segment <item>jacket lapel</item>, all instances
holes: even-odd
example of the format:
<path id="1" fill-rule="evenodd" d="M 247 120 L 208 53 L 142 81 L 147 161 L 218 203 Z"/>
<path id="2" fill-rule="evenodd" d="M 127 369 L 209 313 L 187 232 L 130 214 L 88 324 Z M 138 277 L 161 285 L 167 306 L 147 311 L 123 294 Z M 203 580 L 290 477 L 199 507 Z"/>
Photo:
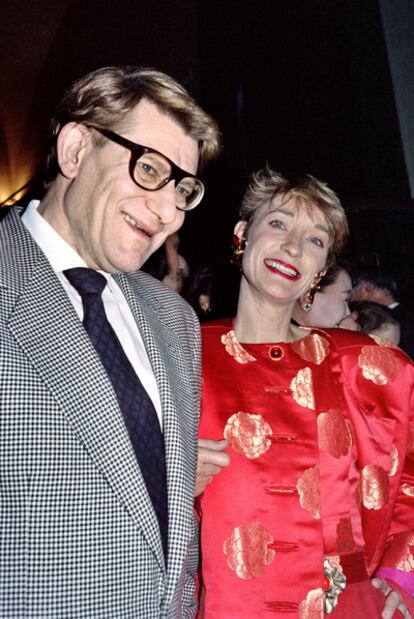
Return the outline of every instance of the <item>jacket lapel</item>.
<path id="1" fill-rule="evenodd" d="M 70 301 L 44 255 L 27 233 L 23 233 L 26 250 L 30 248 L 32 254 L 25 264 L 24 288 L 17 290 L 19 281 L 13 281 L 16 297 L 16 302 L 9 317 L 9 327 L 15 338 L 55 398 L 70 424 L 92 459 L 147 540 L 148 545 L 156 556 L 162 570 L 165 568 L 157 521 L 125 427 L 113 388 L 89 339 Z M 15 258 L 22 263 L 22 257 L 17 246 Z"/>
<path id="2" fill-rule="evenodd" d="M 195 469 L 191 449 L 186 449 L 188 430 L 185 421 L 185 414 L 194 415 L 194 394 L 189 385 L 185 384 L 179 374 L 181 369 L 185 372 L 185 361 L 178 337 L 160 317 L 164 311 L 168 313 L 168 308 L 161 307 L 146 290 L 144 286 L 137 288 L 136 283 L 142 274 L 136 273 L 134 277 L 134 291 L 132 290 L 128 276 L 116 276 L 117 283 L 121 288 L 130 306 L 141 332 L 157 383 L 160 394 L 162 405 L 167 472 L 169 531 L 168 566 L 168 599 L 172 596 L 188 549 L 189 538 L 184 532 L 192 532 L 191 521 L 194 487 L 188 473 Z"/>

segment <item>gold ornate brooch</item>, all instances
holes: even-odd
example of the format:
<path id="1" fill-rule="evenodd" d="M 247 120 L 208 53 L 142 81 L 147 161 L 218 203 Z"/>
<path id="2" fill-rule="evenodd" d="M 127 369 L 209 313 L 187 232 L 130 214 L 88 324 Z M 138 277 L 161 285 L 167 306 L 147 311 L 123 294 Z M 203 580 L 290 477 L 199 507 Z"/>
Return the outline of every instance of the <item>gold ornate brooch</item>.
<path id="1" fill-rule="evenodd" d="M 344 590 L 346 586 L 346 578 L 341 570 L 340 566 L 329 559 L 325 557 L 324 562 L 324 579 L 323 583 L 324 605 L 324 610 L 325 614 L 331 614 L 337 605 L 339 596 Z"/>

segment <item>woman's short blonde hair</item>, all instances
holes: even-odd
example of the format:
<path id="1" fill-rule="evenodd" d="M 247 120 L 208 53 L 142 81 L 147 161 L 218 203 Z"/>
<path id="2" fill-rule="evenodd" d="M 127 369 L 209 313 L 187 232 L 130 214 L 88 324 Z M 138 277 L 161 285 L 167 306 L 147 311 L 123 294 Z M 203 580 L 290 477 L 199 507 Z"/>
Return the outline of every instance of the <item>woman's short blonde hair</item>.
<path id="1" fill-rule="evenodd" d="M 59 170 L 56 149 L 56 139 L 62 127 L 69 122 L 73 122 L 93 125 L 102 129 L 113 129 L 144 97 L 152 102 L 164 113 L 173 119 L 185 132 L 196 140 L 199 146 L 200 160 L 200 169 L 207 162 L 218 155 L 220 148 L 220 135 L 218 126 L 214 119 L 204 111 L 181 85 L 169 75 L 151 68 L 132 66 L 110 66 L 93 71 L 76 81 L 67 91 L 59 103 L 56 113 L 51 122 L 51 134 L 52 142 L 46 165 L 46 173 L 48 184 L 55 178 Z M 103 140 L 98 136 L 97 144 Z"/>
<path id="2" fill-rule="evenodd" d="M 328 265 L 332 265 L 335 261 L 335 257 L 340 253 L 348 237 L 349 229 L 346 214 L 336 193 L 325 183 L 310 175 L 306 175 L 301 178 L 290 180 L 280 173 L 267 166 L 265 168 L 253 173 L 250 179 L 248 187 L 242 201 L 239 213 L 242 220 L 247 222 L 246 233 L 253 220 L 258 209 L 265 204 L 270 204 L 276 196 L 282 196 L 287 201 L 293 198 L 300 204 L 310 209 L 315 207 L 321 212 L 326 222 L 330 238 L 330 246 L 328 256 Z"/>

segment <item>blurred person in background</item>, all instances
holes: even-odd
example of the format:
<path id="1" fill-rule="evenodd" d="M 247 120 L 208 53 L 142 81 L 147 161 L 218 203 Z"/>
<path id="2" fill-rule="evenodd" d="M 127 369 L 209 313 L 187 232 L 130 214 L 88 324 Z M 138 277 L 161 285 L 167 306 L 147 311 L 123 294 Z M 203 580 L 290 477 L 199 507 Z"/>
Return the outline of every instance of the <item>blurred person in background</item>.
<path id="1" fill-rule="evenodd" d="M 178 233 L 174 233 L 167 238 L 165 242 L 146 262 L 141 269 L 159 280 L 171 289 L 181 294 L 184 284 L 190 273 L 190 268 L 185 258 L 177 252 L 180 241 Z"/>
<path id="2" fill-rule="evenodd" d="M 393 316 L 390 309 L 383 305 L 369 301 L 355 301 L 350 303 L 350 308 L 354 319 L 358 325 L 360 331 L 383 339 L 398 347 L 400 338 L 400 326 L 398 322 Z"/>
<path id="3" fill-rule="evenodd" d="M 351 278 L 347 271 L 341 266 L 332 266 L 322 278 L 318 286 L 315 291 L 312 303 L 310 304 L 305 300 L 299 300 L 294 309 L 293 314 L 293 319 L 300 325 L 310 327 L 315 327 L 330 328 L 335 327 L 353 330 L 358 330 L 358 326 L 353 318 L 348 304 L 350 300 L 352 289 L 352 285 Z"/>
<path id="4" fill-rule="evenodd" d="M 398 322 L 400 326 L 401 333 L 399 346 L 414 360 L 414 312 L 399 302 L 399 290 L 395 279 L 390 275 L 377 267 L 376 268 L 355 270 L 352 275 L 353 286 L 351 298 L 352 301 L 371 301 L 385 306 L 390 309 L 393 316 Z"/>
<path id="5" fill-rule="evenodd" d="M 212 315 L 213 277 L 213 273 L 209 266 L 203 266 L 196 270 L 193 276 L 188 279 L 186 288 L 183 291 L 183 295 L 187 302 L 192 306 L 201 322 L 211 319 Z"/>

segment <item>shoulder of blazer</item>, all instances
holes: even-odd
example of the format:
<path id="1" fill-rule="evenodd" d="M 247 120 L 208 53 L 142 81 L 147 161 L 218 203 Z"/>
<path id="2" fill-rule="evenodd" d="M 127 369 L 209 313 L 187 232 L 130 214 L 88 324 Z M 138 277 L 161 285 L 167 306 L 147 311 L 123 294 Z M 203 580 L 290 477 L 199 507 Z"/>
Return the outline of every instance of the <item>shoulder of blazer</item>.
<path id="1" fill-rule="evenodd" d="M 42 257 L 46 260 L 44 255 L 27 230 L 21 220 L 21 214 L 23 209 L 20 207 L 12 207 L 0 221 L 0 286 L 12 289 L 18 291 L 24 287 L 37 261 Z"/>
<path id="2" fill-rule="evenodd" d="M 192 308 L 179 295 L 151 276 L 138 270 L 136 273 L 115 275 L 114 277 L 121 289 L 140 327 L 142 334 L 147 336 L 146 345 L 150 346 L 152 342 L 157 341 L 157 350 L 163 349 L 167 352 L 163 346 L 167 346 L 174 358 L 173 365 L 180 362 L 180 358 L 185 357 L 198 376 L 199 370 L 201 341 L 199 322 Z"/>
<path id="3" fill-rule="evenodd" d="M 187 329 L 190 324 L 194 331 L 195 325 L 198 331 L 198 320 L 195 313 L 189 304 L 177 293 L 152 276 L 142 271 L 138 271 L 134 273 L 116 275 L 115 278 L 119 284 L 126 283 L 137 298 L 141 304 L 145 305 L 148 310 L 152 312 L 161 320 L 170 326 L 171 329 L 180 331 L 184 324 Z"/>

